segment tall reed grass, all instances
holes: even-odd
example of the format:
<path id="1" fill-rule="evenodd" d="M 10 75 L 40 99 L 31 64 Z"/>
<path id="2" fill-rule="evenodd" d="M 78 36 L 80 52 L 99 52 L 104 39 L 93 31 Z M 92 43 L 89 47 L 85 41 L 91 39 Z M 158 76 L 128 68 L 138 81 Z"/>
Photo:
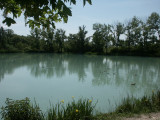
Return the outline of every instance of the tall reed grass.
<path id="1" fill-rule="evenodd" d="M 76 102 L 74 99 L 73 101 L 69 103 L 65 106 L 63 102 L 65 101 L 60 101 L 62 102 L 58 104 L 54 106 L 54 105 L 48 110 L 47 115 L 47 120 L 92 120 L 93 118 L 93 111 L 95 107 L 96 106 L 92 104 L 92 100 L 85 99 L 83 100 L 81 99 Z"/>
<path id="2" fill-rule="evenodd" d="M 144 113 L 153 112 L 160 111 L 160 91 L 159 91 L 156 93 L 155 94 L 153 90 L 152 92 L 152 95 L 150 96 L 145 96 L 140 99 L 129 98 L 129 97 L 125 99 L 124 100 L 122 104 L 116 109 L 116 113 Z"/>

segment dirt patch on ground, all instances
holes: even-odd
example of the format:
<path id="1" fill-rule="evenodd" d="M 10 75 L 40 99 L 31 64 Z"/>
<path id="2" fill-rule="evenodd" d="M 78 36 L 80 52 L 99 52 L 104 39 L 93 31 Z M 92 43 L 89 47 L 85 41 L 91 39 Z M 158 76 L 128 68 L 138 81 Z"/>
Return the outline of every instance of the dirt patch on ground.
<path id="1" fill-rule="evenodd" d="M 144 114 L 132 117 L 133 118 L 124 118 L 124 120 L 160 120 L 160 112 L 156 113 L 154 113 Z"/>

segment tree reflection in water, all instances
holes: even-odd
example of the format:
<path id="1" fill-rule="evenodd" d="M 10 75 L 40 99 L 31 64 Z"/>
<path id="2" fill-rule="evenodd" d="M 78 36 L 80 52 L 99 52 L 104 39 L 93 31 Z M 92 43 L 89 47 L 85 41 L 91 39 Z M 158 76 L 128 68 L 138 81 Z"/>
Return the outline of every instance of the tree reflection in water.
<path id="1" fill-rule="evenodd" d="M 84 82 L 87 81 L 87 75 L 91 73 L 93 77 L 92 81 L 92 85 L 95 86 L 109 85 L 124 86 L 128 87 L 129 90 L 133 92 L 139 90 L 139 91 L 143 88 L 146 92 L 151 90 L 149 89 L 152 88 L 158 89 L 160 84 L 160 59 L 158 58 L 147 58 L 137 57 L 105 56 L 101 56 L 81 55 L 77 55 L 57 54 L 1 54 L 0 57 L 0 81 L 2 81 L 7 74 L 11 74 L 17 69 L 20 67 L 27 66 L 27 67 L 31 74 L 35 77 L 39 77 L 44 76 L 48 78 L 55 76 L 59 78 L 60 78 L 64 77 L 66 73 L 72 74 L 76 74 L 80 82 Z M 131 86 L 132 82 L 137 84 L 135 86 Z"/>

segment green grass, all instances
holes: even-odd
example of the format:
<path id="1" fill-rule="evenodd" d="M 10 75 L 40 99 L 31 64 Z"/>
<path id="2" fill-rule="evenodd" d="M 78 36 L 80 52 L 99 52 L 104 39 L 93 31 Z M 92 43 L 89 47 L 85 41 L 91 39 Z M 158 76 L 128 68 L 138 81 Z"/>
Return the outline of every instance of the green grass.
<path id="1" fill-rule="evenodd" d="M 93 111 L 95 107 L 96 106 L 92 104 L 92 100 L 84 99 L 83 100 L 81 99 L 77 101 L 74 100 L 66 105 L 64 105 L 64 101 L 62 101 L 59 103 L 55 105 L 51 105 L 50 108 L 51 109 L 48 109 L 46 113 L 42 113 L 41 109 L 39 107 L 36 103 L 36 101 L 34 105 L 31 104 L 29 99 L 27 98 L 26 98 L 22 100 L 18 100 L 6 99 L 6 106 L 1 108 L 2 111 L 1 112 L 2 118 L 5 120 L 92 120 L 93 118 Z"/>
<path id="2" fill-rule="evenodd" d="M 146 113 L 160 111 L 160 91 L 159 91 L 155 94 L 153 91 L 152 96 L 146 97 L 148 96 L 145 96 L 140 99 L 129 98 L 125 99 L 124 100 L 122 104 L 123 105 L 121 105 L 117 108 L 115 112 L 118 113 L 136 113 L 134 114 L 139 113 Z"/>
<path id="3" fill-rule="evenodd" d="M 83 100 L 81 99 L 76 102 L 75 100 L 74 100 L 66 105 L 67 106 L 62 105 L 64 104 L 63 102 L 65 101 L 60 101 L 62 102 L 58 104 L 54 106 L 54 105 L 49 109 L 47 113 L 47 118 L 45 119 L 50 120 L 92 120 L 93 118 L 93 112 L 95 105 L 93 107 L 92 102 L 92 100 L 86 100 L 88 99 Z"/>
<path id="4" fill-rule="evenodd" d="M 1 114 L 3 119 L 6 120 L 118 120 L 124 117 L 130 117 L 135 115 L 136 114 L 156 112 L 160 111 L 160 90 L 156 93 L 152 92 L 152 95 L 147 97 L 148 96 L 145 96 L 140 99 L 129 98 L 124 99 L 121 105 L 117 107 L 117 108 L 114 112 L 105 114 L 93 115 L 93 111 L 95 110 L 95 105 L 93 105 L 92 100 L 86 99 L 81 99 L 77 101 L 76 102 L 73 98 L 73 101 L 68 103 L 69 104 L 64 104 L 64 100 L 55 105 L 51 105 L 49 109 L 48 109 L 46 113 L 42 113 L 41 109 L 39 107 L 36 103 L 36 101 L 34 105 L 31 104 L 29 99 L 27 98 L 26 98 L 22 100 L 16 100 L 6 99 L 6 106 L 1 108 Z"/>
<path id="5" fill-rule="evenodd" d="M 118 120 L 124 117 L 131 117 L 135 115 L 136 114 L 140 114 L 144 113 L 145 114 L 153 112 L 159 112 L 160 110 L 160 91 L 159 91 L 156 93 L 152 92 L 152 96 L 145 96 L 140 99 L 136 99 L 128 97 L 129 98 L 124 99 L 121 105 L 117 107 L 117 108 L 114 112 L 106 114 L 100 114 L 96 116 L 96 119 L 103 120 Z"/>

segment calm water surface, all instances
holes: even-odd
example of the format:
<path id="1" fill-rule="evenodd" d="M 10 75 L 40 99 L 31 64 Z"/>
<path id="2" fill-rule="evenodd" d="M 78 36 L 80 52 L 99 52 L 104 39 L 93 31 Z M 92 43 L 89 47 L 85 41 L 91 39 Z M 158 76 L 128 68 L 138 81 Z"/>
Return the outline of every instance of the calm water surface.
<path id="1" fill-rule="evenodd" d="M 4 103 L 6 98 L 17 99 L 22 99 L 28 96 L 33 102 L 34 98 L 40 106 L 42 110 L 46 111 L 47 108 L 49 108 L 50 102 L 54 104 L 62 100 L 66 103 L 72 100 L 72 96 L 74 96 L 76 100 L 80 98 L 86 98 L 93 99 L 94 102 L 98 101 L 96 109 L 101 112 L 109 112 L 113 110 L 120 104 L 122 100 L 128 96 L 132 96 L 136 98 L 139 98 L 146 94 L 149 95 L 152 93 L 152 90 L 157 91 L 160 87 L 160 58 L 125 57 L 117 56 L 101 56 L 79 55 L 71 55 L 49 54 L 0 54 L 0 108 Z M 137 84 L 134 86 L 130 85 L 133 83 Z"/>

